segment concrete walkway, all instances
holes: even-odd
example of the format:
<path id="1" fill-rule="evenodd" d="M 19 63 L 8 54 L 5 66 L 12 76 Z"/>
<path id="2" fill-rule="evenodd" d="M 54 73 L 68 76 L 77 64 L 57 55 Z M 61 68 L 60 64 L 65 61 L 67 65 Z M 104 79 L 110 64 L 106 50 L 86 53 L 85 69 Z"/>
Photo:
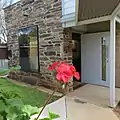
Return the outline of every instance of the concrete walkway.
<path id="1" fill-rule="evenodd" d="M 100 107 L 99 106 L 87 103 L 81 103 L 80 101 L 76 101 L 74 98 L 66 96 L 66 103 L 65 101 L 65 97 L 62 98 L 55 102 L 48 105 L 44 111 L 40 118 L 43 118 L 48 116 L 48 108 L 52 109 L 50 110 L 60 115 L 60 118 L 55 120 L 58 120 L 119 120 L 112 110 L 113 109 Z M 67 115 L 67 119 L 66 119 L 66 115 Z M 35 119 L 30 119 L 33 120 Z"/>
<path id="2" fill-rule="evenodd" d="M 92 104 L 86 103 L 79 103 L 74 101 L 74 99 L 67 97 L 67 106 L 68 120 L 118 120 L 117 116 L 115 114 L 112 110 L 113 109 L 107 108 L 105 108 L 97 106 Z"/>
<path id="3" fill-rule="evenodd" d="M 106 107 L 110 106 L 110 101 L 109 90 L 110 92 L 109 88 L 95 85 L 94 85 L 87 84 L 83 86 L 68 94 L 69 97 L 73 97 L 73 96 L 78 98 L 82 101 L 84 101 L 88 103 L 94 104 L 98 106 Z M 116 91 L 116 106 L 117 104 L 120 100 L 120 88 L 116 88 L 115 91 L 116 89 L 115 93 Z"/>

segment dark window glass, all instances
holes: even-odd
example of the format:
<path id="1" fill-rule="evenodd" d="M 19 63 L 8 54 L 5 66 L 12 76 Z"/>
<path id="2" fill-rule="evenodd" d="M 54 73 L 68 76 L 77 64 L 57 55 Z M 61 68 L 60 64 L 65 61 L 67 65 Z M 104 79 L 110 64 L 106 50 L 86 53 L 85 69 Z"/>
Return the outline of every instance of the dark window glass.
<path id="1" fill-rule="evenodd" d="M 38 45 L 37 30 L 37 26 L 33 26 L 35 27 L 29 27 L 18 30 L 19 48 L 20 46 L 20 62 L 21 70 L 27 72 L 37 72 L 39 71 L 38 58 Z"/>
<path id="2" fill-rule="evenodd" d="M 101 41 L 102 45 L 102 80 L 105 81 L 106 81 L 106 57 L 107 53 L 106 52 L 107 48 L 106 46 L 106 42 L 105 39 L 104 41 L 102 37 L 102 43 Z"/>

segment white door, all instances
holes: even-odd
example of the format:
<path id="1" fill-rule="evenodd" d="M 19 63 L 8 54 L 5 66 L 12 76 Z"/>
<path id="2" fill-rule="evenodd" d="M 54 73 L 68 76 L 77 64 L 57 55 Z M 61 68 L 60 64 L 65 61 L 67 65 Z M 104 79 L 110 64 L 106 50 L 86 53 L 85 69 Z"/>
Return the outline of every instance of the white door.
<path id="1" fill-rule="evenodd" d="M 108 63 L 109 57 L 109 32 L 105 32 L 103 33 L 86 34 L 85 34 L 81 36 L 81 78 L 82 82 L 87 83 L 100 85 L 107 86 L 109 85 L 109 77 L 108 79 L 109 67 Z"/>

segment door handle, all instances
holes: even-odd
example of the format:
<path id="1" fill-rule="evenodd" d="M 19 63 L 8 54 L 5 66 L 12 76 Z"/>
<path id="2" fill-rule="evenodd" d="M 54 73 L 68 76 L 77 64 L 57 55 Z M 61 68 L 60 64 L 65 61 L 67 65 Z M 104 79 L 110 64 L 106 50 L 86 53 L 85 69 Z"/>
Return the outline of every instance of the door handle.
<path id="1" fill-rule="evenodd" d="M 106 61 L 107 64 L 109 62 L 107 58 Z"/>

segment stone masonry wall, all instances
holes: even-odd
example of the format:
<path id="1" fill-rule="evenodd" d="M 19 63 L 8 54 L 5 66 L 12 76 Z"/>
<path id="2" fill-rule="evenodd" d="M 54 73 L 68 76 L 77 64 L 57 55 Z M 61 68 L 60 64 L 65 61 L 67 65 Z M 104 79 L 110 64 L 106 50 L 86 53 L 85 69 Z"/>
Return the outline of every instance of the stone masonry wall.
<path id="1" fill-rule="evenodd" d="M 72 46 L 71 48 L 72 40 L 72 32 L 70 28 L 64 29 L 62 27 L 61 21 L 62 9 L 61 0 L 21 0 L 21 1 L 13 5 L 6 8 L 5 9 L 5 19 L 7 30 L 8 36 L 7 34 L 8 40 L 8 49 L 12 51 L 12 56 L 9 62 L 10 67 L 11 66 L 15 65 L 19 65 L 19 43 L 17 37 L 17 30 L 21 28 L 27 27 L 35 25 L 38 25 L 39 29 L 39 44 L 40 42 L 39 49 L 40 53 L 39 57 L 40 67 L 41 79 L 45 80 L 50 82 L 53 81 L 53 77 L 52 77 L 50 72 L 48 72 L 47 68 L 50 63 L 54 61 L 62 58 L 63 59 L 69 61 L 69 63 L 72 63 Z M 72 80 L 71 80 L 69 89 L 72 89 Z"/>

